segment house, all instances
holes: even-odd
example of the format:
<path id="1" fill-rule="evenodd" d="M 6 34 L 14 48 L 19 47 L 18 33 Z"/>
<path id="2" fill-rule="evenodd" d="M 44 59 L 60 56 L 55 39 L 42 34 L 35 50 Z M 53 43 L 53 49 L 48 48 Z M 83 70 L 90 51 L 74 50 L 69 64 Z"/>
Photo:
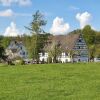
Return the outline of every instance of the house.
<path id="1" fill-rule="evenodd" d="M 46 62 L 49 56 L 49 52 L 48 54 L 47 52 L 46 49 L 50 49 L 49 50 L 53 47 L 54 44 L 59 45 L 59 47 L 59 48 L 56 48 L 58 49 L 60 48 L 61 51 L 60 53 L 56 55 L 56 60 L 59 62 L 65 63 L 68 62 L 88 62 L 89 57 L 88 52 L 88 48 L 84 39 L 82 35 L 83 34 L 70 34 L 66 35 L 62 35 L 50 36 L 49 37 L 44 49 L 44 52 L 46 52 L 46 53 L 39 53 L 39 57 L 40 61 L 45 60 Z M 52 57 L 52 63 L 54 58 L 55 57 Z"/>
<path id="2" fill-rule="evenodd" d="M 6 50 L 6 54 L 9 58 L 10 59 L 20 58 L 25 59 L 28 57 L 28 54 L 26 49 L 22 42 L 18 42 L 13 40 L 14 41 L 11 41 L 9 45 L 6 49 L 5 52 Z"/>

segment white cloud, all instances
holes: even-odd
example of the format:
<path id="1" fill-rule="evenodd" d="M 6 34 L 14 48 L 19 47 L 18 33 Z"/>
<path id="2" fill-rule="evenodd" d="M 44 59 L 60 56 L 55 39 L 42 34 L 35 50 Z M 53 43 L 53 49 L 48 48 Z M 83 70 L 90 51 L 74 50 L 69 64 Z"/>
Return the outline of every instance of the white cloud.
<path id="1" fill-rule="evenodd" d="M 32 4 L 31 0 L 19 0 L 19 5 L 25 6 L 30 5 Z"/>
<path id="2" fill-rule="evenodd" d="M 0 3 L 4 6 L 11 6 L 13 4 L 17 4 L 22 6 L 26 6 L 32 4 L 32 1 L 30 0 L 0 0 Z"/>
<path id="3" fill-rule="evenodd" d="M 79 8 L 75 6 L 70 6 L 69 9 L 72 10 L 79 10 Z"/>
<path id="4" fill-rule="evenodd" d="M 54 34 L 54 35 L 63 34 L 67 33 L 69 31 L 70 27 L 71 26 L 67 23 L 65 23 L 63 18 L 56 17 L 53 21 L 52 28 L 51 26 L 50 32 Z"/>
<path id="5" fill-rule="evenodd" d="M 81 29 L 84 28 L 85 25 L 89 24 L 91 18 L 91 14 L 87 12 L 85 12 L 81 14 L 79 12 L 76 16 L 76 18 L 80 23 L 80 27 Z"/>
<path id="6" fill-rule="evenodd" d="M 5 30 L 4 36 L 16 37 L 16 36 L 20 35 L 20 33 L 18 29 L 16 28 L 16 24 L 13 22 L 11 22 L 10 26 L 8 26 Z"/>
<path id="7" fill-rule="evenodd" d="M 11 9 L 6 9 L 8 10 L 0 11 L 0 16 L 5 17 L 9 17 L 13 16 L 14 13 L 13 12 Z"/>
<path id="8" fill-rule="evenodd" d="M 0 17 L 6 17 L 19 16 L 31 16 L 31 14 L 27 13 L 17 13 L 13 11 L 11 10 L 13 9 L 5 9 L 7 10 L 0 11 Z"/>
<path id="9" fill-rule="evenodd" d="M 12 0 L 0 0 L 0 3 L 4 6 L 10 6 L 10 4 L 14 1 Z"/>

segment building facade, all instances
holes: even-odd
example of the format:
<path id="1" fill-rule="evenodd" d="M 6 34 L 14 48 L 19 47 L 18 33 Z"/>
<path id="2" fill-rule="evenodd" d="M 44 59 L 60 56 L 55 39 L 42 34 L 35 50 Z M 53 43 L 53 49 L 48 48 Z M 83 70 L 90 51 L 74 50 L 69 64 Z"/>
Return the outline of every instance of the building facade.
<path id="1" fill-rule="evenodd" d="M 88 48 L 84 39 L 81 34 L 80 36 L 79 34 L 79 38 L 77 39 L 75 44 L 73 50 L 76 51 L 76 54 L 73 55 L 73 61 L 78 62 L 78 61 L 83 62 L 88 62 L 89 58 L 88 52 Z"/>
<path id="2" fill-rule="evenodd" d="M 50 48 L 51 49 L 53 44 L 55 43 L 56 44 L 60 44 L 61 51 L 60 52 L 57 56 L 56 54 L 56 59 L 57 61 L 62 63 L 71 62 L 88 62 L 89 58 L 88 52 L 88 48 L 84 39 L 82 35 L 83 34 L 70 34 L 66 35 L 61 35 L 53 36 L 49 37 L 47 44 L 45 47 L 46 48 L 48 48 L 50 52 Z M 48 61 L 49 53 L 45 50 L 43 50 L 47 53 L 39 53 L 39 58 L 41 62 L 43 59 L 46 63 Z M 52 59 L 52 63 L 54 58 L 53 55 L 52 57 L 51 55 Z"/>
<path id="3" fill-rule="evenodd" d="M 10 58 L 8 59 L 13 59 L 18 58 L 27 59 L 28 57 L 28 53 L 25 47 L 22 42 L 12 41 L 11 41 L 9 45 L 6 49 L 6 55 Z"/>

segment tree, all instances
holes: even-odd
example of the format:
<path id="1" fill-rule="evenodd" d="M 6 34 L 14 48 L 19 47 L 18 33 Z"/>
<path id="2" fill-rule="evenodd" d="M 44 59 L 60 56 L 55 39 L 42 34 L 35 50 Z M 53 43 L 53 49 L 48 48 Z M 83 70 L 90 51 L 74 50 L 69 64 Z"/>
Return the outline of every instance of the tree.
<path id="1" fill-rule="evenodd" d="M 82 33 L 85 40 L 88 45 L 91 45 L 95 43 L 95 37 L 96 35 L 94 30 L 92 30 L 90 25 L 87 25 L 83 28 Z"/>
<path id="2" fill-rule="evenodd" d="M 71 49 L 66 49 L 66 53 L 70 56 L 71 60 L 71 62 L 74 62 L 74 57 L 77 55 L 79 55 L 79 51 L 78 51 Z"/>
<path id="3" fill-rule="evenodd" d="M 10 43 L 11 39 L 10 37 L 4 37 L 2 41 L 2 46 L 3 44 L 4 48 L 7 48 Z"/>
<path id="4" fill-rule="evenodd" d="M 98 44 L 100 44 L 100 32 L 97 32 L 96 30 L 96 39 L 95 43 Z"/>
<path id="5" fill-rule="evenodd" d="M 89 46 L 89 52 L 90 60 L 93 60 L 95 56 L 96 52 L 95 43 L 93 46 L 92 44 L 90 48 Z"/>
<path id="6" fill-rule="evenodd" d="M 41 48 L 40 44 L 42 40 L 45 40 L 42 38 L 42 40 L 41 40 L 41 35 L 40 35 L 41 33 L 45 33 L 44 30 L 42 29 L 44 25 L 45 26 L 46 25 L 47 21 L 44 20 L 44 17 L 42 13 L 41 14 L 39 10 L 38 11 L 37 10 L 35 14 L 33 14 L 33 19 L 32 22 L 31 22 L 29 27 L 26 27 L 27 29 L 30 30 L 31 33 L 32 33 L 32 44 L 33 44 L 33 59 L 35 59 L 38 60 L 38 54 Z M 41 41 L 40 41 L 41 40 Z"/>
<path id="7" fill-rule="evenodd" d="M 31 58 L 33 57 L 33 52 L 32 54 L 33 50 L 33 42 L 31 41 L 33 41 L 31 36 L 27 35 L 23 35 L 22 40 L 25 46 L 28 53 L 28 57 Z"/>
<path id="8" fill-rule="evenodd" d="M 4 54 L 5 52 L 4 48 L 1 44 L 1 41 L 0 44 L 0 59 L 3 59 L 4 58 Z"/>
<path id="9" fill-rule="evenodd" d="M 96 36 L 95 47 L 95 57 L 100 58 L 100 32 L 96 32 Z"/>
<path id="10" fill-rule="evenodd" d="M 94 59 L 95 51 L 96 37 L 96 33 L 93 29 L 92 30 L 90 25 L 89 25 L 87 25 L 83 28 L 82 33 L 84 38 L 88 46 L 89 53 L 90 59 Z"/>
<path id="11" fill-rule="evenodd" d="M 49 57 L 52 58 L 53 62 L 56 63 L 57 63 L 57 58 L 59 55 L 60 53 L 61 55 L 61 46 L 59 42 L 55 43 L 57 42 L 53 42 L 53 43 L 45 48 L 45 52 L 46 50 L 49 54 Z"/>

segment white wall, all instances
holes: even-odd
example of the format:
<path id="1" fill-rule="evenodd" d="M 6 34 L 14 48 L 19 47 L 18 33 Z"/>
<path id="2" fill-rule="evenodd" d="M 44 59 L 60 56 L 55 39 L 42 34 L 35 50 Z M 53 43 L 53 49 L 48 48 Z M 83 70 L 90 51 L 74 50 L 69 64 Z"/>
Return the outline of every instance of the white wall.
<path id="1" fill-rule="evenodd" d="M 48 53 L 44 53 L 43 55 L 43 53 L 39 53 L 39 60 L 42 61 L 44 60 L 46 63 L 48 59 Z"/>
<path id="2" fill-rule="evenodd" d="M 61 61 L 62 63 L 71 62 L 70 54 L 64 53 L 66 52 L 62 52 L 60 57 L 58 57 L 58 61 Z"/>
<path id="3" fill-rule="evenodd" d="M 72 59 L 70 56 L 70 54 L 65 54 L 64 51 L 61 55 L 61 56 L 58 57 L 57 60 L 62 63 L 73 62 L 71 61 L 80 62 L 88 62 L 88 57 L 77 57 Z M 39 60 L 42 61 L 44 60 L 46 63 L 48 60 L 48 56 L 49 58 L 48 53 L 46 53 L 42 54 L 44 53 L 39 53 Z"/>
<path id="4" fill-rule="evenodd" d="M 94 62 L 100 62 L 100 58 L 94 58 Z"/>
<path id="5" fill-rule="evenodd" d="M 71 62 L 71 58 L 67 57 L 63 57 L 59 58 L 58 56 L 58 60 L 60 63 L 60 60 L 62 64 L 63 63 Z"/>

